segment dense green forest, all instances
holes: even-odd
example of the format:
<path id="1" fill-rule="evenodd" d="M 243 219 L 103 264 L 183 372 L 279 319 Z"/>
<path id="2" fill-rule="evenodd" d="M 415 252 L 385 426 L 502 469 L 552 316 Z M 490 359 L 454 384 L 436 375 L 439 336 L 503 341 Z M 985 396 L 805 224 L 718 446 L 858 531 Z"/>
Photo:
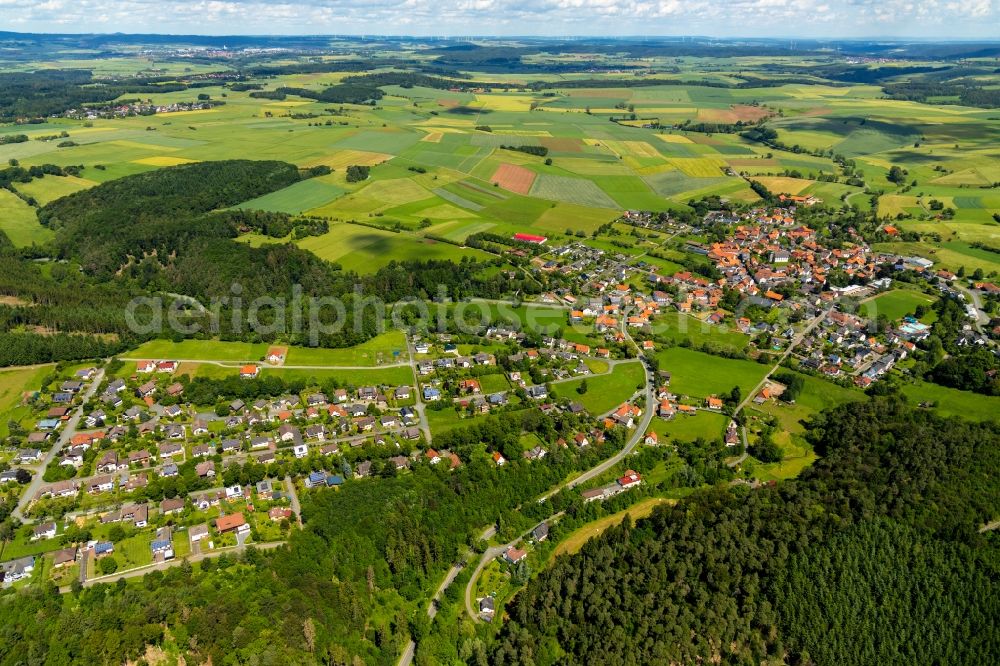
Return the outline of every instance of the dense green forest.
<path id="1" fill-rule="evenodd" d="M 972 424 L 911 409 L 893 395 L 823 413 L 810 424 L 808 437 L 823 457 L 796 480 L 754 490 L 739 486 L 709 489 L 633 525 L 627 523 L 588 543 L 578 555 L 560 558 L 517 596 L 491 657 L 494 664 L 687 663 L 691 662 L 829 664 L 915 663 L 994 664 L 1000 655 L 997 535 L 977 530 L 1000 513 L 1000 485 L 994 472 L 1000 460 L 1000 431 L 996 424 Z"/>
<path id="2" fill-rule="evenodd" d="M 190 84 L 167 77 L 129 77 L 111 81 L 94 78 L 91 71 L 83 69 L 41 69 L 33 72 L 9 72 L 0 74 L 0 122 L 21 121 L 39 119 L 90 104 L 110 102 L 127 93 L 150 93 L 175 92 L 188 88 Z"/>

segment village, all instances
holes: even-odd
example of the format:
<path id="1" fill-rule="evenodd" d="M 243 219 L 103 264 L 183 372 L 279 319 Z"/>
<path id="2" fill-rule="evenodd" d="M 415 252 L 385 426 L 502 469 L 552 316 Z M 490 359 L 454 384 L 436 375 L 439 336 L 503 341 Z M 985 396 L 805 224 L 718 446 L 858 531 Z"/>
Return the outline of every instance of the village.
<path id="1" fill-rule="evenodd" d="M 739 464 L 746 459 L 748 436 L 742 408 L 778 401 L 785 387 L 763 371 L 751 394 L 734 399 L 720 391 L 706 394 L 671 388 L 677 369 L 659 360 L 661 351 L 676 348 L 677 338 L 710 339 L 716 329 L 741 340 L 739 355 L 772 365 L 794 363 L 796 371 L 849 387 L 868 388 L 914 352 L 930 327 L 909 314 L 880 326 L 858 306 L 891 290 L 900 271 L 931 275 L 927 260 L 875 252 L 859 237 L 845 247 L 825 247 L 816 231 L 796 222 L 794 206 L 738 213 L 710 212 L 705 223 L 729 225 L 724 242 L 684 241 L 684 250 L 709 269 L 661 272 L 656 265 L 577 240 L 550 246 L 538 236 L 515 239 L 538 247 L 531 254 L 515 249 L 550 288 L 533 303 L 550 317 L 539 332 L 522 321 L 492 320 L 471 331 L 411 330 L 406 333 L 412 384 L 326 385 L 316 382 L 275 395 L 218 395 L 215 404 L 193 404 L 185 398 L 190 383 L 177 360 L 112 361 L 67 370 L 31 399 L 31 425 L 0 477 L 0 483 L 25 485 L 17 511 L 25 524 L 6 552 L 27 554 L 0 563 L 6 586 L 37 580 L 36 569 L 61 587 L 155 567 L 254 545 L 278 546 L 301 521 L 298 494 L 403 473 L 417 464 L 453 470 L 468 462 L 453 452 L 433 447 L 433 434 L 485 415 L 536 407 L 544 413 L 564 415 L 572 427 L 551 441 L 528 439 L 521 454 L 524 463 L 541 462 L 555 447 L 579 452 L 604 445 L 610 432 L 626 444 L 615 463 L 636 445 L 673 448 L 671 421 L 718 416 L 711 439 Z M 593 474 L 599 485 L 579 490 L 583 502 L 604 501 L 643 484 L 643 473 L 627 467 L 612 478 Z M 285 358 L 281 351 L 229 369 L 250 387 Z M 690 236 L 695 229 L 628 211 L 623 224 Z M 958 293 L 955 276 L 939 270 L 933 277 L 941 294 Z M 498 470 L 510 462 L 501 451 L 484 451 Z M 526 552 L 513 544 L 502 555 L 511 566 Z M 977 345 L 990 343 L 970 320 L 969 336 Z M 833 273 L 848 278 L 844 286 L 829 285 Z M 484 618 L 491 614 L 489 597 L 479 600 Z M 974 289 L 988 293 L 991 283 L 979 283 Z"/>

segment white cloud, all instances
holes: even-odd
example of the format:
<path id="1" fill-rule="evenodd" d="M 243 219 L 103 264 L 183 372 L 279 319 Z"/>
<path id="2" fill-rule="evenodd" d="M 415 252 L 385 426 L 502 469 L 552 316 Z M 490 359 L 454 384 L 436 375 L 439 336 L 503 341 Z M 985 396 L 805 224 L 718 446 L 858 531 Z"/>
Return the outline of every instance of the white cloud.
<path id="1" fill-rule="evenodd" d="M 690 34 L 755 37 L 777 36 L 802 37 L 920 36 L 942 38 L 995 38 L 1000 21 L 1000 0 L 841 0 L 835 3 L 818 0 L 310 0 L 269 2 L 265 0 L 121 0 L 116 3 L 94 0 L 42 0 L 31 4 L 16 0 L 0 0 L 0 7 L 17 9 L 0 11 L 0 29 L 75 32 L 100 31 L 218 34 L 311 34 L 333 33 L 445 35 L 449 34 L 578 35 L 671 35 Z"/>

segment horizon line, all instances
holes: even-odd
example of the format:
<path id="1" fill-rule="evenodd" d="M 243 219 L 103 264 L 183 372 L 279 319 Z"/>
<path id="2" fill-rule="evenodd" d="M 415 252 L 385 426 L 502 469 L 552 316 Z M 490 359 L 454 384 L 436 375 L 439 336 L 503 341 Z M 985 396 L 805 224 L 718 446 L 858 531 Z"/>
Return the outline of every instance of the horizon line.
<path id="1" fill-rule="evenodd" d="M 542 40 L 590 40 L 613 41 L 646 40 L 657 41 L 694 40 L 760 42 L 789 41 L 805 43 L 844 42 L 871 42 L 943 44 L 955 43 L 1000 44 L 1000 39 L 992 38 L 935 37 L 874 35 L 866 36 L 826 36 L 822 37 L 769 35 L 765 36 L 718 36 L 693 34 L 659 35 L 630 34 L 618 35 L 579 34 L 547 35 L 517 34 L 501 35 L 451 34 L 447 35 L 361 32 L 317 33 L 265 33 L 129 32 L 122 31 L 106 32 L 85 31 L 81 32 L 41 32 L 0 30 L 0 35 L 21 35 L 67 37 L 99 36 L 108 37 L 137 37 L 150 36 L 183 38 L 187 37 L 210 38 L 259 38 L 282 39 L 307 38 L 406 39 L 433 40 L 504 40 L 519 39 Z"/>

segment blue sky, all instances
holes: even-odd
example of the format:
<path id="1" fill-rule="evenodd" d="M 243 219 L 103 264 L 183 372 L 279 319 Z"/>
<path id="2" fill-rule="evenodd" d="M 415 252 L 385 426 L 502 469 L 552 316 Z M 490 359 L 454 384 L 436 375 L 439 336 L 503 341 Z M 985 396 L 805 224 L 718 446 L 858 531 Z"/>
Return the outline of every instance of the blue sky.
<path id="1" fill-rule="evenodd" d="M 307 0 L 266 2 L 251 0 L 0 0 L 0 29 L 31 32 L 136 32 L 204 34 L 316 34 L 478 35 L 593 35 L 604 36 L 649 35 L 698 35 L 724 37 L 826 38 L 909 37 L 936 39 L 1000 39 L 1000 0 Z"/>

